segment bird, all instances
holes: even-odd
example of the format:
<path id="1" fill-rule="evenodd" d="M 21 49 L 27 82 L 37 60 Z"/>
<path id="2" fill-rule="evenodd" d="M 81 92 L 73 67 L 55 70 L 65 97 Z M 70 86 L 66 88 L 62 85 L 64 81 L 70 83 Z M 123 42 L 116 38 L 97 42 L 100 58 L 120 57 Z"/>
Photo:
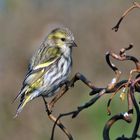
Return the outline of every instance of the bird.
<path id="1" fill-rule="evenodd" d="M 58 27 L 58 28 L 53 29 L 47 36 L 41 44 L 30 60 L 28 68 L 27 73 L 23 82 L 22 87 L 19 93 L 14 100 L 14 101 L 20 98 L 20 102 L 16 111 L 15 117 L 17 117 L 23 109 L 27 103 L 36 98 L 41 96 L 45 98 L 54 96 L 59 90 L 61 85 L 65 84 L 66 80 L 67 81 L 72 68 L 72 51 L 73 47 L 77 47 L 77 45 L 74 40 L 74 37 L 71 31 L 67 28 L 62 27 Z"/>

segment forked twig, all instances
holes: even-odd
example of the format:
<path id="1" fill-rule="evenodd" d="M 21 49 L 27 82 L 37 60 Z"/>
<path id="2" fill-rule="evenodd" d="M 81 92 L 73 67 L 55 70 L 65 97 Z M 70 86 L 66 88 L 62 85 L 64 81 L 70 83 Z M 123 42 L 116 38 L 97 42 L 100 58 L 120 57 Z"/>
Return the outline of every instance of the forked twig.
<path id="1" fill-rule="evenodd" d="M 46 111 L 48 115 L 49 119 L 55 123 L 56 121 L 56 124 L 67 136 L 69 140 L 73 140 L 73 139 L 72 135 L 68 132 L 65 126 L 59 121 L 57 121 L 57 118 L 52 115 L 52 110 L 50 110 L 48 104 L 43 96 L 43 100 L 45 105 Z M 55 139 L 52 137 L 51 137 L 51 140 Z"/>
<path id="2" fill-rule="evenodd" d="M 54 123 L 52 130 L 51 136 L 51 140 L 55 139 L 54 138 L 55 128 L 57 124 L 61 117 L 72 115 L 74 112 L 67 112 L 69 113 L 64 113 L 59 115 Z"/>
<path id="3" fill-rule="evenodd" d="M 139 127 L 140 119 L 139 120 L 140 116 L 140 113 L 139 108 L 137 104 L 134 96 L 134 92 L 136 92 L 133 90 L 136 90 L 136 84 L 140 88 L 139 84 L 140 80 L 140 73 L 139 75 L 140 71 L 139 72 L 140 68 L 140 65 L 139 60 L 132 56 L 127 56 L 124 52 L 129 49 L 133 47 L 131 45 L 130 47 L 125 49 L 121 49 L 120 54 L 119 56 L 113 53 L 111 53 L 112 57 L 118 60 L 122 61 L 126 60 L 130 60 L 134 62 L 136 66 L 136 68 L 130 71 L 130 75 L 129 76 L 128 81 L 129 82 L 125 83 L 125 87 L 128 87 L 129 89 L 127 95 L 128 99 L 127 97 L 128 105 L 128 112 L 127 112 L 123 114 L 122 113 L 120 114 L 114 115 L 106 124 L 104 128 L 103 135 L 104 140 L 110 140 L 109 135 L 109 131 L 113 124 L 117 121 L 122 119 L 123 120 L 127 122 L 131 122 L 132 121 L 131 118 L 131 114 L 133 114 L 133 105 L 136 110 L 137 114 L 137 121 L 131 138 L 124 137 L 124 135 L 121 137 L 117 138 L 117 140 L 134 140 L 138 137 L 137 132 Z M 132 73 L 134 72 L 138 72 L 138 75 L 137 75 L 135 80 L 132 83 Z"/>
<path id="4" fill-rule="evenodd" d="M 129 86 L 130 80 L 131 82 L 132 74 L 135 72 L 139 72 L 140 70 L 140 64 L 138 60 L 138 59 L 135 58 L 135 57 L 128 55 L 126 55 L 126 51 L 127 51 L 133 48 L 133 44 L 130 44 L 128 47 L 124 48 L 121 49 L 119 54 L 118 54 L 111 52 L 107 52 L 106 55 L 106 61 L 110 67 L 115 73 L 116 77 L 112 80 L 111 84 L 108 85 L 111 86 L 111 87 L 115 85 L 118 81 L 120 77 L 121 73 L 121 71 L 119 71 L 119 70 L 110 60 L 109 56 L 111 56 L 115 59 L 120 61 L 124 61 L 129 60 L 135 63 L 136 67 L 136 68 L 130 71 L 130 76 L 129 74 L 128 82 L 123 84 L 124 85 L 122 85 L 116 90 L 114 94 L 112 94 L 108 102 L 107 106 L 107 110 L 109 115 L 111 114 L 110 108 L 109 107 L 111 102 L 113 98 L 119 90 L 123 87 L 124 87 L 124 90 Z M 122 91 L 124 92 L 126 91 L 124 91 Z"/>
<path id="5" fill-rule="evenodd" d="M 115 92 L 125 85 L 128 81 L 127 80 L 121 81 L 119 83 L 119 80 L 121 73 L 115 65 L 110 61 L 110 57 L 108 56 L 111 56 L 116 59 L 121 61 L 128 60 L 134 61 L 136 64 L 137 67 L 138 63 L 137 61 L 136 63 L 134 57 L 128 56 L 125 55 L 125 51 L 126 51 L 132 48 L 131 44 L 129 47 L 121 49 L 119 55 L 110 52 L 106 54 L 106 60 L 108 64 L 115 73 L 115 78 L 108 84 L 106 88 L 99 88 L 95 86 L 81 74 L 79 73 L 77 73 L 71 81 L 69 85 L 70 86 L 74 86 L 74 84 L 77 80 L 81 80 L 84 83 L 90 88 L 92 89 L 92 92 L 89 94 L 95 95 L 94 97 L 87 102 L 82 105 L 78 107 L 77 106 L 77 110 L 62 114 L 59 115 L 54 124 L 52 132 L 52 138 L 54 137 L 54 133 L 55 127 L 57 124 L 57 123 L 62 117 L 71 115 L 72 117 L 73 118 L 74 118 L 83 110 L 89 107 L 95 103 L 99 98 L 106 94 L 113 93 L 115 90 Z M 129 100 L 130 107 L 131 106 L 132 106 L 130 102 Z"/>
<path id="6" fill-rule="evenodd" d="M 140 64 L 139 61 L 135 57 L 126 55 L 125 52 L 133 47 L 131 43 L 129 46 L 129 47 L 121 49 L 119 54 L 111 53 L 113 52 L 108 52 L 106 55 L 106 60 L 111 69 L 115 72 L 115 76 L 112 80 L 111 83 L 108 84 L 106 88 L 101 88 L 97 87 L 83 75 L 79 73 L 76 74 L 69 84 L 69 87 L 73 87 L 76 81 L 80 80 L 81 81 L 89 87 L 93 91 L 89 94 L 95 96 L 89 100 L 89 101 L 78 107 L 77 108 L 76 110 L 66 113 L 60 114 L 57 118 L 53 126 L 52 134 L 51 136 L 51 140 L 53 140 L 55 128 L 58 123 L 62 117 L 69 116 L 70 116 L 71 114 L 72 118 L 78 117 L 76 116 L 83 110 L 91 106 L 104 95 L 107 94 L 111 94 L 118 91 L 123 87 L 127 87 L 126 86 L 129 88 L 131 83 L 132 73 L 130 70 L 129 80 L 125 80 L 119 81 L 121 73 L 121 72 L 110 60 L 110 56 L 117 60 L 121 61 L 125 61 L 129 60 L 135 63 L 136 67 L 136 73 L 137 71 L 139 76 L 139 71 L 138 71 L 140 67 L 139 68 Z M 131 116 L 133 113 L 133 102 L 130 95 L 130 90 L 128 90 L 126 94 L 127 94 L 128 110 L 127 112 L 118 114 L 112 117 L 107 123 L 104 129 L 104 133 L 103 134 L 104 140 L 109 140 L 109 131 L 112 125 L 117 121 L 121 119 L 126 121 L 130 123 L 132 121 Z M 136 82 L 135 86 L 135 88 L 137 84 L 137 89 L 135 90 L 139 91 L 140 89 L 139 82 Z M 129 139 L 127 138 L 123 136 L 121 139 Z M 137 77 L 139 77 L 138 75 Z"/>

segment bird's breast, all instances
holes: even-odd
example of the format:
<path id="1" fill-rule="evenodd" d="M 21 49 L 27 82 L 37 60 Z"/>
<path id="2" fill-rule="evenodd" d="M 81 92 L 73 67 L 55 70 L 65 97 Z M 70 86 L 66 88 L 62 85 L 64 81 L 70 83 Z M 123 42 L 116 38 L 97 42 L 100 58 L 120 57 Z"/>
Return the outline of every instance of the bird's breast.
<path id="1" fill-rule="evenodd" d="M 72 62 L 71 57 L 67 58 L 63 56 L 62 55 L 61 59 L 57 60 L 59 61 L 53 65 L 52 66 L 48 71 L 49 72 L 46 72 L 44 79 L 44 83 L 48 85 L 49 86 L 57 85 L 58 84 L 65 81 L 65 79 L 66 81 L 68 77 L 70 72 L 71 72 Z"/>

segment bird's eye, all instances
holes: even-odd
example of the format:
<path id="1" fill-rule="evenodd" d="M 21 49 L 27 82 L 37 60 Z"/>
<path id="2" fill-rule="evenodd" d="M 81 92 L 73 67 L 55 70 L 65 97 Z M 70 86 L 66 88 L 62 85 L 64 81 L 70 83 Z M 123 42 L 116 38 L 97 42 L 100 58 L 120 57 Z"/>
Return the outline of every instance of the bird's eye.
<path id="1" fill-rule="evenodd" d="M 63 42 L 67 40 L 65 38 L 61 38 L 61 42 L 62 40 Z"/>

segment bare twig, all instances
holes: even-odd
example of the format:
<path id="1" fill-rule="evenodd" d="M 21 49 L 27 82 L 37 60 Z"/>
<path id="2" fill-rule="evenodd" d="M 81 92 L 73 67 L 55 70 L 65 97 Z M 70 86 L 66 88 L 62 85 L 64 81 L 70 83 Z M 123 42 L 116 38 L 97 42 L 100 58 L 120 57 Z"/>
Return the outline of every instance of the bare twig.
<path id="1" fill-rule="evenodd" d="M 113 53 L 110 53 L 112 56 L 114 58 L 121 61 L 128 60 L 129 60 L 133 61 L 136 65 L 136 69 L 134 69 L 130 71 L 130 75 L 128 79 L 128 81 L 129 82 L 125 83 L 125 87 L 126 85 L 129 89 L 130 88 L 127 93 L 128 108 L 128 112 L 124 113 L 125 114 L 121 113 L 116 115 L 111 118 L 106 124 L 104 128 L 103 135 L 104 140 L 110 140 L 109 135 L 109 131 L 112 126 L 116 121 L 121 120 L 121 119 L 125 121 L 130 122 L 132 121 L 130 113 L 131 115 L 133 112 L 133 105 L 136 110 L 137 114 L 137 119 L 136 124 L 134 128 L 133 133 L 131 138 L 124 137 L 124 135 L 121 137 L 117 138 L 117 140 L 134 140 L 138 137 L 137 132 L 139 127 L 140 119 L 139 120 L 140 116 L 140 113 L 139 108 L 135 99 L 134 93 L 136 89 L 135 90 L 136 84 L 140 87 L 139 85 L 140 79 L 139 73 L 140 71 L 139 72 L 140 66 L 139 68 L 140 64 L 139 62 L 135 57 L 131 56 L 127 56 L 125 53 L 125 50 L 127 50 L 133 47 L 131 45 L 130 47 L 125 49 L 121 49 L 120 54 L 120 56 L 117 55 Z M 132 76 L 132 73 L 134 72 L 138 72 L 138 76 L 137 74 L 136 79 L 132 82 L 131 83 L 132 79 L 131 80 Z"/>
<path id="2" fill-rule="evenodd" d="M 56 121 L 56 125 L 59 127 L 60 127 L 61 130 L 67 135 L 69 140 L 73 140 L 73 139 L 72 135 L 68 132 L 64 125 L 59 121 L 57 121 L 56 116 L 55 118 L 52 114 L 52 111 L 50 110 L 47 102 L 46 101 L 44 97 L 43 96 L 43 100 L 45 105 L 46 111 L 50 120 L 51 120 L 55 123 Z M 51 140 L 55 139 L 52 137 L 51 137 Z"/>
<path id="3" fill-rule="evenodd" d="M 75 110 L 67 113 L 61 114 L 59 115 L 54 124 L 52 132 L 52 137 L 53 139 L 55 128 L 55 127 L 60 119 L 63 117 L 71 115 L 73 119 L 74 118 L 77 117 L 78 114 L 83 110 L 91 106 L 101 97 L 106 94 L 111 94 L 115 92 L 118 92 L 122 87 L 129 86 L 128 81 L 130 80 L 123 80 L 119 82 L 119 77 L 120 79 L 121 72 L 110 60 L 110 56 L 111 56 L 115 59 L 121 61 L 129 60 L 133 61 L 136 65 L 136 68 L 139 68 L 139 62 L 135 57 L 126 55 L 125 52 L 133 47 L 130 43 L 130 46 L 126 48 L 124 48 L 120 50 L 120 54 L 118 55 L 114 53 L 110 52 L 106 54 L 106 60 L 111 69 L 115 72 L 115 78 L 108 84 L 106 88 L 101 88 L 94 86 L 94 85 L 91 81 L 87 80 L 87 78 L 83 75 L 79 73 L 78 72 L 70 82 L 69 86 L 72 87 L 73 87 L 75 82 L 78 80 L 80 80 L 89 87 L 93 91 L 89 94 L 91 95 L 95 95 L 94 97 L 87 102 L 80 106 Z M 109 120 L 105 127 L 104 132 L 104 137 L 109 137 L 109 132 L 110 129 L 113 124 L 114 123 L 118 120 L 122 119 L 128 122 L 131 122 L 131 115 L 133 111 L 133 105 L 131 97 L 128 90 L 127 96 L 128 106 L 128 112 L 124 113 L 119 113 L 121 114 L 116 115 Z M 105 134 L 105 133 L 108 134 L 108 136 L 106 135 Z M 129 75 L 129 79 L 131 79 L 130 77 Z M 107 130 L 107 133 L 106 132 Z"/>
<path id="4" fill-rule="evenodd" d="M 104 128 L 103 133 L 103 139 L 106 140 L 110 140 L 109 133 L 110 129 L 113 124 L 119 120 L 123 120 L 129 123 L 131 122 L 131 118 L 129 116 L 128 112 L 124 112 L 126 113 L 121 113 L 113 116 L 110 120 L 108 120 Z"/>
<path id="5" fill-rule="evenodd" d="M 130 87 L 130 92 L 131 98 L 133 102 L 135 110 L 136 110 L 136 115 L 137 113 L 136 117 L 137 115 L 136 123 L 133 131 L 132 138 L 135 139 L 138 137 L 138 134 L 137 134 L 140 123 L 140 110 L 134 95 L 135 89 L 136 88 L 134 88 L 136 83 L 139 82 L 140 82 L 140 77 L 136 79 L 132 82 L 132 83 Z"/>
<path id="6" fill-rule="evenodd" d="M 126 17 L 133 9 L 138 8 L 140 8 L 140 4 L 137 2 L 133 2 L 133 5 L 125 11 L 117 23 L 112 29 L 113 31 L 114 29 L 116 33 L 117 32 L 121 23 L 125 16 Z"/>

